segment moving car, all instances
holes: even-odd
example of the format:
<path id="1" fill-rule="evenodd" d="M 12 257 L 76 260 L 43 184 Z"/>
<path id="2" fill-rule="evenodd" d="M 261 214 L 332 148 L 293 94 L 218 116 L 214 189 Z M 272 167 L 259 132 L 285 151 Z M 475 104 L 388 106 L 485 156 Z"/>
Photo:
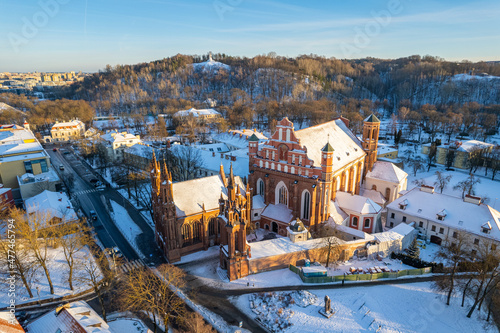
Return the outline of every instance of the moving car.
<path id="1" fill-rule="evenodd" d="M 90 210 L 89 214 L 91 219 L 93 220 L 97 220 L 97 215 L 95 211 L 94 210 Z"/>
<path id="2" fill-rule="evenodd" d="M 63 165 L 60 165 L 59 168 L 60 170 L 64 170 L 65 169 Z"/>

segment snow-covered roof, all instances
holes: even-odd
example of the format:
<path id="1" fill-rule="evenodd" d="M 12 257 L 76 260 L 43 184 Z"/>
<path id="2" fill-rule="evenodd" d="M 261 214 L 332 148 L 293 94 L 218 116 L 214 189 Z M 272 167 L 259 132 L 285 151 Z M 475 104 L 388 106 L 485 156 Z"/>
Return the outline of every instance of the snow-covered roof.
<path id="1" fill-rule="evenodd" d="M 338 225 L 338 224 L 333 228 L 340 232 L 354 236 L 358 239 L 362 239 L 367 241 L 372 240 L 375 238 L 371 235 L 360 230 L 355 229 L 344 225 Z M 331 222 L 330 225 L 332 225 Z"/>
<path id="2" fill-rule="evenodd" d="M 459 230 L 462 230 L 482 236 L 500 240 L 500 212 L 485 204 L 476 204 L 463 201 L 461 198 L 438 193 L 431 193 L 423 191 L 416 187 L 405 194 L 388 205 L 387 208 L 392 210 L 399 211 L 406 215 L 415 217 L 417 223 L 419 218 L 427 220 Z M 482 232 L 482 226 L 489 222 L 492 227 L 491 232 L 487 234 Z M 408 204 L 403 211 L 400 207 L 400 203 L 407 200 Z M 438 220 L 438 214 L 446 214 L 443 220 Z"/>
<path id="3" fill-rule="evenodd" d="M 57 314 L 55 309 L 31 322 L 27 327 L 27 331 L 30 333 L 67 332 L 75 331 L 74 325 L 79 325 L 86 333 L 111 333 L 113 332 L 105 321 L 84 301 L 78 301 L 67 304 L 64 309 L 60 310 L 59 314 Z M 68 315 L 62 315 L 63 310 Z"/>
<path id="4" fill-rule="evenodd" d="M 42 173 L 35 175 L 31 173 L 26 173 L 20 176 L 16 176 L 18 177 L 18 182 L 20 185 L 29 183 L 42 182 L 48 181 L 51 182 L 55 182 L 61 179 L 59 177 L 55 170 L 51 168 L 47 171 L 49 172 Z"/>
<path id="5" fill-rule="evenodd" d="M 219 112 L 213 109 L 200 109 L 190 108 L 192 109 L 177 111 L 179 112 L 174 113 L 173 117 L 184 117 L 191 116 L 195 117 L 204 116 L 209 116 L 211 115 L 216 116 L 220 116 Z"/>
<path id="6" fill-rule="evenodd" d="M 228 132 L 233 135 L 236 135 L 241 136 L 248 140 L 253 135 L 260 141 L 269 139 L 261 132 L 259 132 L 255 129 L 243 129 L 241 130 L 229 130 Z"/>
<path id="7" fill-rule="evenodd" d="M 377 214 L 383 208 L 370 199 L 359 195 L 338 191 L 336 197 L 336 201 L 338 201 L 339 207 L 342 209 L 361 214 Z"/>
<path id="8" fill-rule="evenodd" d="M 204 203 L 206 211 L 214 210 L 219 208 L 219 200 L 221 192 L 224 198 L 227 198 L 227 191 L 221 178 L 219 175 L 212 176 L 175 183 L 173 185 L 173 194 L 176 207 L 176 213 L 177 217 L 184 217 L 202 212 Z M 240 193 L 245 196 L 245 187 L 240 177 L 235 177 L 235 182 L 240 188 Z"/>
<path id="9" fill-rule="evenodd" d="M 335 223 L 340 224 L 349 216 L 339 207 L 338 202 L 334 201 L 335 200 L 330 200 L 330 216 L 333 220 Z"/>
<path id="10" fill-rule="evenodd" d="M 386 202 L 386 200 L 384 196 L 379 192 L 375 190 L 363 189 L 362 187 L 360 190 L 360 195 L 362 196 L 370 199 L 376 203 L 381 206 L 384 206 Z"/>
<path id="11" fill-rule="evenodd" d="M 59 122 L 55 123 L 52 127 L 52 129 L 56 129 L 60 127 L 82 127 L 83 125 L 83 123 L 79 120 L 71 120 L 73 121 L 65 122 Z"/>
<path id="12" fill-rule="evenodd" d="M 244 129 L 245 130 L 233 130 L 215 135 L 212 139 L 217 142 L 225 143 L 226 144 L 241 149 L 248 149 L 248 141 L 250 137 L 254 134 L 258 138 L 260 142 L 267 140 L 267 137 L 260 133 L 256 131 Z"/>
<path id="13" fill-rule="evenodd" d="M 112 143 L 119 143 L 132 140 L 139 141 L 140 137 L 125 131 L 121 132 L 113 131 L 108 132 L 108 133 L 101 135 L 101 138 L 106 141 Z"/>
<path id="14" fill-rule="evenodd" d="M 15 317 L 14 314 L 10 313 L 10 311 L 3 311 L 1 312 L 0 313 L 0 332 L 5 333 L 22 333 L 26 332 L 24 330 Z M 13 318 L 10 317 L 13 316 Z"/>
<path id="15" fill-rule="evenodd" d="M 286 223 L 290 223 L 293 217 L 292 212 L 286 205 L 282 204 L 269 204 L 264 210 L 261 214 L 262 217 L 267 217 L 267 218 Z"/>
<path id="16" fill-rule="evenodd" d="M 348 164 L 365 155 L 360 142 L 355 136 L 347 127 L 341 119 L 331 121 L 294 132 L 295 136 L 300 140 L 300 144 L 307 148 L 307 156 L 314 161 L 315 166 L 321 166 L 321 150 L 328 141 L 334 149 L 333 156 L 333 169 L 336 170 Z"/>
<path id="17" fill-rule="evenodd" d="M 488 143 L 476 140 L 469 140 L 467 141 L 461 142 L 456 146 L 458 146 L 457 151 L 470 152 L 471 152 L 477 149 L 484 149 L 495 145 Z"/>
<path id="18" fill-rule="evenodd" d="M 254 195 L 252 199 L 252 209 L 263 209 L 265 206 L 264 199 L 262 195 Z"/>
<path id="19" fill-rule="evenodd" d="M 144 157 L 148 157 L 148 158 L 152 157 L 152 154 L 154 150 L 159 156 L 159 150 L 152 147 L 148 145 L 140 143 L 138 143 L 128 147 L 124 148 L 124 152 L 126 152 L 133 155 Z"/>
<path id="20" fill-rule="evenodd" d="M 29 214 L 37 212 L 47 212 L 48 216 L 47 217 L 48 221 L 54 217 L 58 217 L 64 221 L 72 221 L 78 218 L 66 193 L 62 192 L 54 192 L 46 190 L 41 193 L 25 200 L 26 212 Z"/>
<path id="21" fill-rule="evenodd" d="M 413 227 L 405 223 L 401 223 L 395 227 L 390 230 L 378 233 L 375 233 L 370 236 L 373 236 L 379 243 L 385 242 L 389 242 L 399 240 L 403 238 L 410 233 L 415 230 Z"/>
<path id="22" fill-rule="evenodd" d="M 285 237 L 279 237 L 279 238 L 257 242 L 251 243 L 251 256 L 250 260 L 254 260 L 260 258 L 302 251 L 317 248 L 322 246 L 322 239 L 316 239 L 306 240 L 301 242 L 293 243 L 289 238 Z"/>
<path id="23" fill-rule="evenodd" d="M 374 163 L 372 170 L 367 172 L 366 178 L 378 179 L 398 184 L 409 175 L 404 171 L 392 163 L 383 161 L 378 161 Z"/>
<path id="24" fill-rule="evenodd" d="M 199 149 L 202 150 L 212 152 L 220 153 L 224 153 L 229 151 L 229 149 L 225 143 L 214 143 L 210 144 L 205 144 L 195 145 L 194 147 Z"/>
<path id="25" fill-rule="evenodd" d="M 41 145 L 37 140 L 32 132 L 22 127 L 17 126 L 3 125 L 0 129 L 0 155 L 8 155 L 43 151 L 43 147 Z"/>

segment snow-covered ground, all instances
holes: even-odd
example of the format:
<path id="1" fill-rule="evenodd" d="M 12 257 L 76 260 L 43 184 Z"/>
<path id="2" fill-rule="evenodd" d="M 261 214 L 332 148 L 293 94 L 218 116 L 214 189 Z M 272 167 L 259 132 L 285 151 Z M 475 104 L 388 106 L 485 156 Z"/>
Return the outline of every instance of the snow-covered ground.
<path id="1" fill-rule="evenodd" d="M 426 185 L 435 186 L 434 183 L 437 178 L 434 173 L 438 170 L 445 175 L 451 175 L 452 177 L 447 187 L 443 190 L 443 194 L 459 197 L 461 197 L 462 194 L 460 190 L 454 190 L 453 187 L 458 183 L 468 178 L 469 176 L 468 171 L 448 171 L 444 170 L 444 167 L 436 167 L 438 168 L 433 168 L 428 172 L 418 172 L 416 176 L 408 169 L 404 170 L 409 173 L 408 180 L 408 190 L 416 186 L 413 182 L 415 180 L 424 180 Z M 486 203 L 496 209 L 500 209 L 500 181 L 496 180 L 491 180 L 491 177 L 480 177 L 483 175 L 479 172 L 475 175 L 480 179 L 480 183 L 475 186 L 475 191 L 476 195 L 484 198 L 485 196 L 489 198 L 489 202 Z M 440 192 L 437 188 L 436 191 Z"/>
<path id="2" fill-rule="evenodd" d="M 371 267 L 378 266 L 380 267 L 385 266 L 392 270 L 397 270 L 395 271 L 410 269 L 415 269 L 415 267 L 403 264 L 400 260 L 396 260 L 388 258 L 386 258 L 381 261 L 374 260 L 352 259 L 346 262 L 341 263 L 335 267 L 332 263 L 328 269 L 328 276 L 335 276 L 342 275 L 350 271 L 350 267 L 361 268 L 365 270 Z"/>
<path id="3" fill-rule="evenodd" d="M 460 308 L 460 301 L 458 296 L 453 298 L 450 306 L 445 305 L 444 296 L 435 292 L 430 282 L 398 285 L 386 285 L 329 290 L 314 290 L 310 292 L 318 298 L 306 297 L 308 302 L 287 302 L 283 300 L 290 292 L 267 293 L 256 296 L 262 298 L 267 295 L 268 305 L 264 308 L 260 306 L 258 311 L 252 311 L 250 300 L 257 306 L 263 303 L 254 300 L 255 296 L 249 294 L 233 298 L 232 302 L 241 310 L 253 318 L 257 317 L 256 312 L 264 312 L 257 316 L 263 319 L 268 318 L 270 323 L 276 323 L 279 313 L 294 312 L 288 319 L 292 326 L 280 331 L 289 333 L 296 332 L 304 333 L 309 332 L 363 332 L 367 331 L 396 332 L 499 332 L 495 327 L 485 327 L 485 313 L 476 314 L 470 319 L 466 317 L 468 307 Z M 329 319 L 317 312 L 324 307 L 324 299 L 326 295 L 330 296 L 332 309 L 337 312 Z M 272 302 L 281 303 L 279 308 L 272 306 Z M 313 304 L 304 307 L 309 301 Z"/>
<path id="4" fill-rule="evenodd" d="M 134 248 L 139 256 L 143 254 L 138 248 L 136 241 L 137 236 L 142 233 L 142 230 L 138 227 L 130 216 L 125 208 L 114 201 L 110 200 L 112 206 L 113 212 L 111 215 L 116 225 Z"/>
<path id="5" fill-rule="evenodd" d="M 139 320 L 134 318 L 118 318 L 108 322 L 109 326 L 113 332 L 128 333 L 128 332 L 147 333 L 152 333 L 152 331 L 147 328 L 146 325 Z"/>
<path id="6" fill-rule="evenodd" d="M 26 303 L 46 299 L 75 294 L 89 289 L 89 287 L 78 282 L 77 277 L 83 273 L 81 266 L 76 264 L 73 281 L 74 291 L 70 290 L 68 282 L 68 274 L 69 270 L 65 259 L 62 247 L 55 249 L 49 247 L 47 257 L 48 259 L 47 264 L 52 282 L 54 287 L 54 294 L 50 294 L 49 286 L 42 267 L 37 268 L 33 277 L 31 287 L 34 297 L 30 298 L 19 277 L 16 281 L 16 304 Z M 76 263 L 81 262 L 90 260 L 94 260 L 88 249 L 84 248 L 75 255 Z M 8 288 L 0 288 L 0 307 L 4 307 L 8 305 L 10 298 L 8 294 Z M 2 266 L 2 273 L 7 271 Z"/>

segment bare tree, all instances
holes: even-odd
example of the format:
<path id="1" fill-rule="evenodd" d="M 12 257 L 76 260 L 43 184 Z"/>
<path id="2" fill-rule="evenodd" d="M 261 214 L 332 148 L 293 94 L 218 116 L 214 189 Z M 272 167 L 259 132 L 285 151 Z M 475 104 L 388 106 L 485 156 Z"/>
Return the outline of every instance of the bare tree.
<path id="1" fill-rule="evenodd" d="M 203 166 L 203 162 L 202 157 L 200 151 L 195 148 L 187 146 L 179 146 L 171 153 L 175 159 L 175 166 L 173 170 L 169 168 L 169 170 L 172 170 L 173 177 L 180 181 L 189 180 L 195 178 L 197 174 Z"/>
<path id="2" fill-rule="evenodd" d="M 97 295 L 101 308 L 103 318 L 106 322 L 106 314 L 103 296 L 103 288 L 107 286 L 113 277 L 113 273 L 110 267 L 109 261 L 104 252 L 99 249 L 94 251 L 94 255 L 90 254 L 88 256 L 83 262 L 82 267 L 82 272 L 74 279 L 77 281 L 92 288 Z"/>
<path id="3" fill-rule="evenodd" d="M 5 233 L 5 237 L 0 238 L 0 247 L 1 263 L 6 268 L 4 272 L 10 271 L 14 271 L 16 275 L 20 278 L 30 298 L 33 298 L 33 294 L 31 289 L 32 285 L 32 280 L 36 266 L 33 258 L 21 239 L 12 239 L 15 241 L 11 241 L 8 237 L 8 233 Z M 9 224 L 2 223 L 2 229 L 6 230 L 9 228 Z"/>
<path id="4" fill-rule="evenodd" d="M 143 310 L 149 313 L 153 318 L 156 333 L 156 318 L 159 317 L 166 328 L 172 319 L 184 320 L 185 314 L 185 305 L 182 299 L 177 296 L 175 291 L 184 287 L 185 283 L 184 277 L 185 273 L 180 269 L 172 265 L 165 264 L 159 267 L 156 275 L 152 270 L 140 268 L 130 271 L 123 283 L 121 296 L 120 300 L 123 307 L 128 310 L 137 311 Z"/>
<path id="5" fill-rule="evenodd" d="M 445 175 L 441 172 L 436 170 L 435 175 L 437 178 L 437 179 L 434 183 L 434 184 L 440 191 L 440 193 L 443 193 L 443 191 L 447 186 L 451 180 L 452 176 L 453 175 Z"/>
<path id="6" fill-rule="evenodd" d="M 419 156 L 414 156 L 416 155 L 412 151 L 408 149 L 405 153 L 406 157 L 405 158 L 405 163 L 406 163 L 412 168 L 414 176 L 416 176 L 416 174 L 419 170 L 423 170 L 424 166 L 424 162 L 422 158 Z"/>
<path id="7" fill-rule="evenodd" d="M 450 305 L 450 300 L 455 288 L 455 280 L 460 264 L 464 263 L 470 259 L 468 255 L 469 253 L 469 249 L 471 245 L 469 237 L 465 234 L 461 232 L 456 232 L 452 238 L 446 239 L 445 244 L 440 247 L 435 257 L 442 259 L 444 261 L 447 268 L 447 273 L 437 280 L 436 283 L 439 289 L 447 292 L 447 305 Z"/>
<path id="8" fill-rule="evenodd" d="M 53 240 L 52 238 L 54 233 L 48 222 L 49 218 L 47 212 L 39 211 L 33 213 L 28 216 L 23 213 L 25 212 L 18 209 L 14 209 L 11 211 L 11 215 L 16 221 L 16 226 L 18 233 L 22 238 L 25 244 L 33 256 L 36 262 L 42 267 L 48 282 L 51 294 L 54 294 L 54 289 L 50 274 L 48 267 L 48 249 Z"/>
<path id="9" fill-rule="evenodd" d="M 76 258 L 76 254 L 88 245 L 90 244 L 89 239 L 89 231 L 85 221 L 80 221 L 72 223 L 64 223 L 57 227 L 58 241 L 62 248 L 67 266 L 68 266 L 68 281 L 70 289 L 74 291 L 73 282 L 74 270 L 80 265 Z"/>
<path id="10" fill-rule="evenodd" d="M 473 174 L 470 174 L 468 178 L 458 183 L 453 188 L 454 190 L 458 190 L 462 191 L 462 198 L 464 198 L 465 194 L 470 195 L 474 195 L 475 193 L 475 187 L 479 182 L 480 184 L 480 179 L 475 177 Z"/>
<path id="11" fill-rule="evenodd" d="M 497 291 L 500 284 L 500 252 L 492 241 L 483 241 L 481 245 L 479 245 L 477 250 L 478 258 L 476 281 L 476 293 L 474 298 L 474 302 L 469 311 L 467 317 L 471 317 L 476 308 L 481 309 L 482 304 L 487 297 L 496 291 Z"/>

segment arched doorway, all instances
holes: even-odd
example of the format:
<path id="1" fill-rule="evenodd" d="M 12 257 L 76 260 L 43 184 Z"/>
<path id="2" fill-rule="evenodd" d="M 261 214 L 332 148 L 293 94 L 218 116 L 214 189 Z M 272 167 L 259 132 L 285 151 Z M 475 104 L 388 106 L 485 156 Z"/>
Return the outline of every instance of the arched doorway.
<path id="1" fill-rule="evenodd" d="M 441 245 L 442 241 L 442 239 L 440 237 L 436 236 L 435 237 L 434 235 L 430 237 L 430 242 L 438 245 Z"/>
<path id="2" fill-rule="evenodd" d="M 278 233 L 278 226 L 276 222 L 272 222 L 272 230 L 274 233 Z"/>

